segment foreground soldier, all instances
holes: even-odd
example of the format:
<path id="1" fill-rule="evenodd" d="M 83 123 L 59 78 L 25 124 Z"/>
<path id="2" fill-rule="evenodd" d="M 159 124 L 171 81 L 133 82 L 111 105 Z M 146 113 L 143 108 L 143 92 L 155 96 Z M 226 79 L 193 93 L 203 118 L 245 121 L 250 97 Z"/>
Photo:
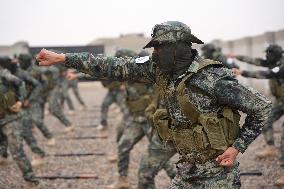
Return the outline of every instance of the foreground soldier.
<path id="1" fill-rule="evenodd" d="M 269 79 L 269 84 L 272 95 L 275 97 L 276 101 L 275 101 L 270 115 L 266 124 L 263 129 L 263 133 L 266 141 L 267 147 L 262 151 L 255 155 L 260 158 L 266 158 L 270 156 L 277 156 L 277 151 L 274 143 L 273 130 L 273 123 L 280 119 L 284 113 L 284 81 L 283 77 L 284 73 L 284 64 L 283 49 L 278 45 L 270 45 L 266 50 L 266 59 L 257 58 L 255 59 L 249 57 L 243 56 L 236 56 L 237 59 L 257 66 L 262 66 L 270 69 L 263 71 L 246 71 L 234 70 L 234 72 L 245 77 L 263 79 Z M 282 131 L 280 153 L 280 157 L 281 165 L 284 169 L 284 122 L 282 125 Z M 284 172 L 280 179 L 277 180 L 275 184 L 277 185 L 284 186 Z"/>
<path id="2" fill-rule="evenodd" d="M 32 167 L 24 151 L 23 146 L 22 130 L 22 126 L 19 121 L 22 115 L 20 111 L 24 98 L 25 94 L 23 92 L 24 86 L 22 81 L 18 78 L 11 74 L 7 69 L 3 69 L 3 62 L 1 57 L 0 59 L 0 128 L 1 132 L 0 143 L 0 163 L 6 160 L 7 156 L 7 148 L 9 147 L 10 153 L 22 172 L 24 178 L 27 183 L 28 188 L 32 187 L 38 184 L 38 180 L 36 179 L 32 169 Z M 8 62 L 5 59 L 4 62 Z"/>
<path id="3" fill-rule="evenodd" d="M 180 155 L 180 160 L 177 165 L 178 169 L 177 175 L 170 185 L 170 189 L 186 189 L 240 188 L 240 180 L 236 157 L 239 152 L 244 153 L 248 146 L 260 133 L 266 121 L 271 108 L 271 103 L 255 90 L 242 86 L 233 77 L 231 71 L 225 68 L 220 63 L 200 58 L 195 50 L 191 48 L 192 43 L 203 43 L 199 39 L 192 35 L 189 27 L 181 22 L 171 21 L 156 25 L 153 29 L 152 39 L 144 48 L 154 47 L 151 61 L 149 57 L 135 58 L 129 58 L 97 57 L 89 53 L 59 54 L 47 50 L 43 50 L 36 56 L 41 65 L 50 65 L 64 62 L 65 66 L 75 68 L 79 71 L 104 79 L 136 81 L 156 84 L 165 103 L 170 118 L 164 120 L 169 126 L 163 128 L 163 135 L 166 143 L 173 143 Z M 247 114 L 244 125 L 240 129 L 238 110 Z"/>

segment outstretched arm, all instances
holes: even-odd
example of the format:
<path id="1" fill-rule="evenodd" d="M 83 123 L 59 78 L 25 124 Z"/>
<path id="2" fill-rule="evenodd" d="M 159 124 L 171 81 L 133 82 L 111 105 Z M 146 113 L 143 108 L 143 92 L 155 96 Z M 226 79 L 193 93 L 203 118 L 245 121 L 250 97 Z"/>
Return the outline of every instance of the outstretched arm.
<path id="1" fill-rule="evenodd" d="M 75 53 L 59 54 L 49 51 L 43 49 L 37 56 L 37 59 L 40 63 L 40 65 L 47 66 L 62 63 L 64 63 L 66 67 L 73 68 L 80 72 L 88 74 L 100 80 L 128 81 L 143 82 L 153 82 L 155 78 L 154 75 L 155 70 L 153 64 L 149 58 L 145 57 L 139 58 L 137 59 L 128 57 L 124 58 L 109 57 L 99 56 L 95 56 L 90 53 Z"/>

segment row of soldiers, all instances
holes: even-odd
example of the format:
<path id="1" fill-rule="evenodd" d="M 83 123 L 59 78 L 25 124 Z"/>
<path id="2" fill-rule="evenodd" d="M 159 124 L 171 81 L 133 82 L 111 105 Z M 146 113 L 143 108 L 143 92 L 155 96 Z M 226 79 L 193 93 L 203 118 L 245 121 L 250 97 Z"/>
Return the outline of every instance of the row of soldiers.
<path id="1" fill-rule="evenodd" d="M 38 144 L 33 134 L 33 128 L 37 127 L 46 139 L 48 146 L 54 146 L 56 141 L 53 135 L 44 122 L 44 112 L 46 104 L 48 103 L 49 112 L 59 120 L 65 127 L 64 132 L 68 133 L 74 130 L 74 127 L 63 112 L 62 103 L 66 100 L 70 106 L 71 112 L 74 108 L 68 94 L 68 88 L 72 87 L 74 93 L 84 109 L 86 107 L 80 96 L 78 90 L 77 80 L 70 81 L 66 79 L 67 69 L 62 66 L 57 66 L 45 68 L 34 65 L 32 56 L 28 54 L 21 54 L 12 60 L 8 57 L 0 57 L 0 144 L 0 164 L 7 164 L 8 152 L 9 147 L 10 153 L 22 172 L 24 178 L 27 182 L 28 188 L 38 185 L 38 181 L 33 173 L 32 166 L 38 166 L 44 163 L 45 152 Z M 23 149 L 23 140 L 27 143 L 33 153 L 32 161 L 30 162 Z"/>

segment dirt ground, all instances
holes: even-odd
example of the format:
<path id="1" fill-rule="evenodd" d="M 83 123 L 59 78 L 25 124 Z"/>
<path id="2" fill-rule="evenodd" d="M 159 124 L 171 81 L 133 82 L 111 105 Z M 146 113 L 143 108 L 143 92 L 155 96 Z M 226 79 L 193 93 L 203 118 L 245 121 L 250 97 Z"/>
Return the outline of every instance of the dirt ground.
<path id="1" fill-rule="evenodd" d="M 68 116 L 76 128 L 75 132 L 67 135 L 63 133 L 64 126 L 55 118 L 50 115 L 46 116 L 45 122 L 56 137 L 56 145 L 53 147 L 47 147 L 46 141 L 37 129 L 36 134 L 39 145 L 44 149 L 47 154 L 52 155 L 46 157 L 46 162 L 42 167 L 33 168 L 37 176 L 72 175 L 78 175 L 88 173 L 96 174 L 99 179 L 61 180 L 63 179 L 51 180 L 41 180 L 38 189 L 103 189 L 108 185 L 113 183 L 117 177 L 117 169 L 116 164 L 108 163 L 107 156 L 117 152 L 115 139 L 116 133 L 116 125 L 121 121 L 121 115 L 115 111 L 115 106 L 111 106 L 111 111 L 109 112 L 110 122 L 107 139 L 93 139 L 77 140 L 69 138 L 81 136 L 95 136 L 99 134 L 95 127 L 89 126 L 99 124 L 100 106 L 103 98 L 107 91 L 98 83 L 80 83 L 80 88 L 81 94 L 88 107 L 86 111 L 79 110 L 79 105 L 72 94 L 73 101 L 77 108 L 76 115 Z M 255 153 L 264 148 L 264 139 L 261 135 L 249 148 L 245 153 L 239 156 L 241 172 L 247 172 L 258 171 L 262 173 L 262 176 L 242 176 L 242 189 L 279 189 L 273 186 L 274 181 L 277 179 L 281 172 L 278 159 L 274 158 L 263 160 L 256 160 Z M 25 183 L 22 178 L 19 169 L 10 157 L 8 164 L 0 167 L 0 189 L 22 189 Z M 144 137 L 143 140 L 137 144 L 131 154 L 130 166 L 129 173 L 130 181 L 134 188 L 137 188 L 137 172 L 139 165 L 141 154 L 145 153 L 148 142 Z M 156 183 L 157 189 L 161 189 L 166 188 L 170 181 L 163 170 L 156 176 Z M 56 157 L 51 154 L 79 153 L 94 153 L 101 152 L 107 154 L 103 156 L 97 155 L 93 156 L 69 157 Z M 279 121 L 275 128 L 275 135 L 277 147 L 279 147 L 281 130 Z M 25 149 L 30 159 L 33 155 L 25 144 Z"/>

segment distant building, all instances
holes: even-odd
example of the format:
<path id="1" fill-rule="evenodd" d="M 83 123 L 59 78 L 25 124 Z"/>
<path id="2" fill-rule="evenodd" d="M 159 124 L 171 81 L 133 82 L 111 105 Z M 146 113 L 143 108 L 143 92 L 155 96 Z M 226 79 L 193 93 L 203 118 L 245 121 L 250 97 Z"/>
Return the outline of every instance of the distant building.
<path id="1" fill-rule="evenodd" d="M 13 55 L 17 55 L 21 53 L 28 53 L 29 51 L 29 47 L 27 42 L 21 41 L 22 42 L 18 42 L 10 46 L 0 46 L 0 56 L 8 56 L 12 58 L 13 57 L 15 56 Z"/>
<path id="2" fill-rule="evenodd" d="M 114 55 L 117 49 L 125 48 L 130 49 L 131 49 L 137 52 L 137 53 L 141 51 L 142 49 L 151 39 L 150 37 L 145 37 L 143 33 L 133 33 L 135 34 L 130 34 L 120 35 L 119 37 L 113 38 L 99 38 L 90 42 L 89 45 L 102 45 L 104 46 L 105 54 L 108 55 Z"/>

